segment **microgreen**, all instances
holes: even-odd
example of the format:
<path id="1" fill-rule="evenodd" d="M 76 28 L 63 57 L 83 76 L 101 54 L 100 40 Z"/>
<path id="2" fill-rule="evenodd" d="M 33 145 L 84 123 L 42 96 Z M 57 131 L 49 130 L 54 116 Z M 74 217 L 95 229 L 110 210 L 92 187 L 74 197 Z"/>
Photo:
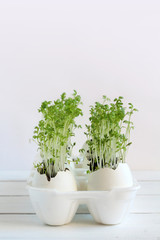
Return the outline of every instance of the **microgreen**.
<path id="1" fill-rule="evenodd" d="M 86 130 L 85 135 L 88 137 L 86 142 L 89 148 L 85 154 L 89 162 L 90 171 L 92 172 L 96 170 L 101 168 L 108 167 L 114 169 L 117 167 L 119 162 L 125 162 L 127 149 L 131 145 L 130 138 L 130 132 L 134 127 L 131 121 L 131 117 L 134 112 L 138 110 L 130 103 L 128 103 L 128 108 L 124 107 L 122 101 L 124 97 L 115 98 L 113 102 L 105 96 L 103 96 L 103 103 L 97 102 L 96 101 L 95 105 L 90 107 L 90 125 L 86 125 Z M 84 149 L 79 149 L 81 153 Z"/>
<path id="2" fill-rule="evenodd" d="M 42 120 L 40 120 L 38 126 L 35 127 L 34 132 L 33 139 L 37 142 L 40 153 L 42 160 L 43 161 L 39 163 L 34 165 L 38 172 L 42 174 L 46 174 L 48 180 L 56 175 L 58 171 L 65 171 L 65 165 L 67 162 L 67 156 L 71 155 L 72 148 L 74 147 L 75 143 L 71 143 L 71 137 L 75 135 L 74 132 L 75 128 L 80 128 L 81 126 L 76 124 L 75 118 L 81 115 L 82 117 L 82 111 L 78 106 L 82 104 L 80 94 L 79 96 L 75 90 L 71 97 L 66 98 L 66 93 L 63 93 L 60 98 L 53 102 L 47 101 L 42 102 L 41 106 L 38 111 L 42 114 Z"/>

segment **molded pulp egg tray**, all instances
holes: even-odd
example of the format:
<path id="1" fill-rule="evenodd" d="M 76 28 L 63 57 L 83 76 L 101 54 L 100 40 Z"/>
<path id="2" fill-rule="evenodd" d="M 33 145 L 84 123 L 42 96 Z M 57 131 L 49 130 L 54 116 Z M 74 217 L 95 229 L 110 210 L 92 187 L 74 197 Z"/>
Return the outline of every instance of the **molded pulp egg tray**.
<path id="1" fill-rule="evenodd" d="M 139 189 L 139 185 L 135 182 L 134 182 L 133 186 L 128 188 L 116 188 L 109 191 L 84 191 L 62 192 L 58 191 L 54 189 L 38 188 L 28 185 L 29 192 L 31 201 L 34 209 L 39 218 L 45 223 L 49 225 L 62 225 L 71 222 L 80 204 L 86 204 L 91 214 L 97 223 L 106 224 L 120 224 L 129 212 L 133 202 L 136 195 L 136 191 Z"/>

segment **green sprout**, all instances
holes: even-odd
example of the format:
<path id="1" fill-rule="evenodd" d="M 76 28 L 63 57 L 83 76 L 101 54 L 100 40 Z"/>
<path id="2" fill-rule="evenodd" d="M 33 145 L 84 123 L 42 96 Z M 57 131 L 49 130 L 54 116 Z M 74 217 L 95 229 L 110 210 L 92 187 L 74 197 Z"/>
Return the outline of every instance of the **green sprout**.
<path id="1" fill-rule="evenodd" d="M 56 176 L 58 171 L 65 171 L 65 166 L 67 162 L 67 157 L 71 155 L 72 148 L 74 147 L 75 143 L 71 144 L 71 137 L 75 135 L 73 130 L 82 126 L 75 124 L 75 118 L 81 115 L 82 117 L 82 111 L 78 106 L 82 104 L 80 94 L 79 96 L 75 90 L 71 97 L 67 98 L 65 93 L 62 94 L 60 98 L 52 103 L 51 101 L 46 101 L 42 102 L 40 109 L 38 110 L 42 115 L 42 120 L 40 120 L 38 126 L 35 127 L 34 132 L 33 139 L 37 142 L 40 153 L 42 160 L 43 161 L 37 164 L 34 164 L 34 166 L 40 174 L 46 174 L 48 180 L 50 181 L 50 178 Z"/>
<path id="2" fill-rule="evenodd" d="M 92 172 L 98 169 L 108 167 L 113 169 L 117 168 L 119 162 L 124 163 L 126 158 L 126 154 L 128 147 L 132 144 L 130 141 L 130 132 L 134 127 L 131 121 L 131 117 L 134 112 L 138 110 L 130 103 L 128 103 L 128 111 L 123 105 L 123 97 L 115 98 L 113 102 L 105 96 L 103 96 L 103 103 L 96 102 L 95 106 L 91 106 L 90 111 L 90 125 L 86 125 L 86 130 L 85 134 L 87 138 L 86 144 L 88 145 L 88 149 L 85 155 L 89 163 L 90 171 Z"/>

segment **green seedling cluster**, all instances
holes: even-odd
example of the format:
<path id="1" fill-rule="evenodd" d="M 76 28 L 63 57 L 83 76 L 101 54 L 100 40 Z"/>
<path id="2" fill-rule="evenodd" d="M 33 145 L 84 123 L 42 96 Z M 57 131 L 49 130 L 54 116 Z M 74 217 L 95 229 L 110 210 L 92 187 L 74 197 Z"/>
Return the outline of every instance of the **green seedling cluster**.
<path id="1" fill-rule="evenodd" d="M 96 170 L 101 168 L 108 167 L 114 169 L 117 167 L 119 162 L 125 162 L 127 149 L 131 145 L 130 138 L 130 132 L 134 127 L 131 121 L 131 117 L 133 113 L 138 110 L 131 104 L 133 103 L 129 103 L 127 108 L 123 106 L 123 97 L 115 98 L 113 102 L 105 96 L 103 96 L 103 103 L 96 102 L 95 106 L 91 106 L 90 111 L 90 125 L 86 125 L 87 130 L 85 133 L 87 137 L 87 141 L 86 142 L 88 146 L 88 150 L 85 154 L 89 163 L 90 171 L 92 172 Z M 80 150 L 82 153 L 83 149 Z"/>
<path id="2" fill-rule="evenodd" d="M 72 147 L 76 144 L 71 142 L 71 137 L 74 136 L 74 132 L 75 128 L 79 128 L 82 126 L 75 124 L 75 118 L 81 115 L 82 117 L 82 110 L 78 106 L 82 104 L 80 94 L 79 96 L 75 90 L 71 97 L 66 98 L 66 93 L 63 93 L 59 99 L 53 102 L 47 101 L 42 102 L 40 109 L 38 110 L 42 115 L 42 120 L 40 120 L 38 126 L 35 127 L 33 139 L 37 142 L 41 157 L 42 161 L 34 164 L 34 166 L 40 174 L 46 174 L 48 180 L 49 180 L 56 175 L 58 171 L 65 171 L 66 168 L 67 158 L 71 153 Z"/>
<path id="3" fill-rule="evenodd" d="M 130 132 L 134 127 L 131 117 L 136 110 L 132 103 L 128 103 L 128 107 L 124 107 L 123 101 L 123 97 L 115 98 L 112 103 L 111 100 L 105 96 L 103 96 L 103 103 L 97 102 L 90 109 L 90 124 L 86 126 L 87 130 L 85 133 L 87 137 L 86 146 L 87 144 L 87 149 L 81 149 L 79 150 L 87 159 L 90 170 L 88 172 L 92 172 L 98 169 L 108 167 L 115 170 L 120 162 L 125 162 L 128 147 L 132 144 L 130 141 Z M 37 142 L 42 161 L 34 164 L 34 166 L 40 174 L 45 174 L 48 180 L 56 176 L 58 171 L 64 171 L 71 155 L 72 149 L 75 144 L 71 142 L 71 137 L 74 136 L 74 130 L 77 128 L 81 128 L 81 125 L 76 125 L 75 118 L 83 115 L 80 106 L 82 104 L 80 94 L 79 96 L 75 90 L 71 97 L 66 98 L 66 93 L 63 93 L 59 99 L 53 102 L 47 101 L 42 102 L 40 109 L 38 110 L 42 115 L 42 120 L 40 120 L 38 126 L 35 127 L 33 139 Z"/>

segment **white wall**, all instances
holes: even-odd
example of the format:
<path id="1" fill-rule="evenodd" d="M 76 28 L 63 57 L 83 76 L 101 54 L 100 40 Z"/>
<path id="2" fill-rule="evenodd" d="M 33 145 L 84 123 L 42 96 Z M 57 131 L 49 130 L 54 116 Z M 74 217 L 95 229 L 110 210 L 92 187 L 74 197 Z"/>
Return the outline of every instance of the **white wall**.
<path id="1" fill-rule="evenodd" d="M 128 154 L 128 162 L 134 170 L 160 170 L 160 158 L 159 154 L 160 144 L 160 82 L 160 1 L 150 0 L 121 1 L 81 0 L 77 1 L 73 0 L 42 1 L 38 0 L 10 0 L 0 0 L 0 98 L 1 110 L 0 133 L 0 170 L 27 170 L 31 168 L 36 150 L 35 143 L 29 144 L 29 140 L 32 136 L 34 127 L 37 123 L 40 117 L 37 110 L 43 100 L 57 99 L 64 90 L 69 94 L 75 89 L 81 94 L 84 104 L 84 116 L 81 120 L 83 124 L 87 121 L 89 105 L 100 99 L 103 94 L 111 97 L 124 96 L 127 102 L 132 102 L 140 110 L 135 115 L 133 120 L 136 127 L 132 135 L 133 144 Z M 83 144 L 85 137 L 82 130 L 77 136 L 77 149 Z"/>

